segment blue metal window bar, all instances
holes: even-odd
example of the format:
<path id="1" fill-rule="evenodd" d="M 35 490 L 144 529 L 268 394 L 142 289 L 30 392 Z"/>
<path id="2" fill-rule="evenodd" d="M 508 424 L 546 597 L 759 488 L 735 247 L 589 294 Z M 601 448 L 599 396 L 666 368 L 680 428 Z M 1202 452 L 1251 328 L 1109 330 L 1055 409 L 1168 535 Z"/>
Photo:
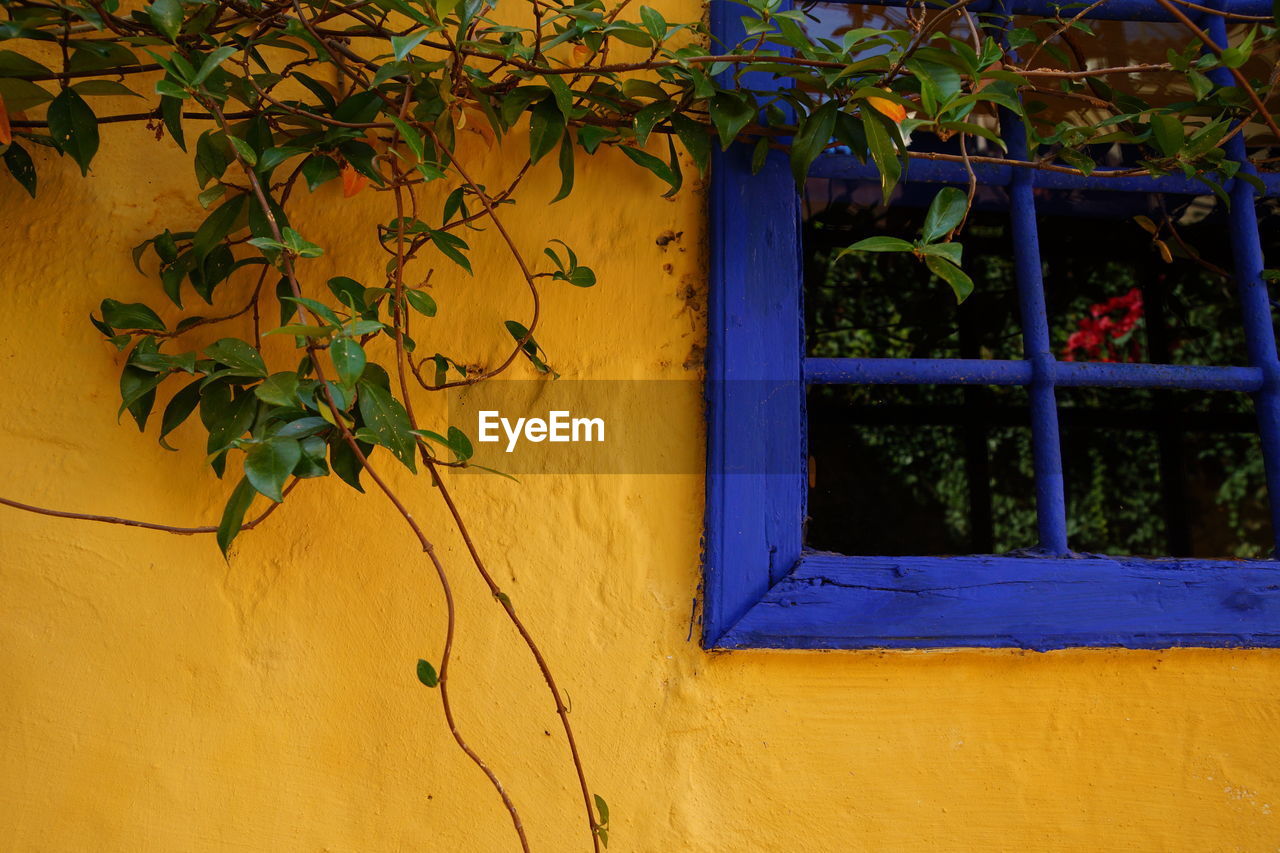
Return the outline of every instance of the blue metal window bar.
<path id="1" fill-rule="evenodd" d="M 712 204 L 713 278 L 708 394 L 710 404 L 705 643 L 713 647 L 852 648 L 878 647 L 1015 646 L 1045 649 L 1069 646 L 1280 645 L 1280 562 L 1085 558 L 1070 552 L 1056 396 L 1057 387 L 1188 389 L 1249 393 L 1254 399 L 1275 535 L 1280 536 L 1280 373 L 1253 186 L 1242 180 L 1228 181 L 1230 237 L 1249 366 L 1058 362 L 1052 354 L 1037 231 L 1035 188 L 1204 195 L 1205 184 L 1180 176 L 1110 176 L 1103 169 L 1090 176 L 992 164 L 973 164 L 978 183 L 1007 188 L 1014 249 L 1014 269 L 1024 347 L 1022 360 L 855 358 L 804 358 L 799 337 L 781 314 L 800 307 L 798 231 L 778 215 L 799 207 L 752 205 L 792 190 L 785 168 L 769 167 L 753 183 L 732 151 L 718 159 Z M 1039 545 L 1036 558 L 1001 556 L 892 558 L 848 557 L 805 551 L 800 530 L 804 491 L 798 458 L 781 472 L 750 474 L 749 456 L 786 454 L 803 445 L 803 392 L 784 390 L 790 364 L 795 364 L 805 384 L 869 384 L 1020 385 L 1029 391 Z M 1152 0 L 1109 0 L 1089 13 L 1088 18 L 1166 23 L 1174 19 Z M 917 160 L 911 163 L 903 182 L 967 185 L 968 173 L 961 163 Z M 814 162 L 810 177 L 877 180 L 876 169 L 848 155 L 826 154 Z M 1006 27 L 1014 15 L 1051 16 L 1064 4 L 1039 0 L 977 0 L 968 10 L 1001 14 Z M 1010 112 L 1001 110 L 1002 133 L 1012 160 L 1027 160 L 1024 127 Z M 736 27 L 726 1 L 712 3 L 713 30 L 730 43 Z M 1216 9 L 1244 14 L 1271 14 L 1267 0 L 1216 0 Z M 1190 13 L 1216 44 L 1226 45 L 1226 26 L 1220 14 Z M 768 379 L 770 391 L 749 392 L 734 387 L 732 379 Z M 1242 133 L 1227 143 L 1228 157 L 1246 163 Z M 1280 195 L 1280 175 L 1260 175 L 1267 196 Z M 778 295 L 767 269 L 795 279 Z M 1228 70 L 1210 72 L 1215 83 L 1233 85 Z M 765 367 L 744 370 L 734 359 L 752 357 Z M 868 5 L 904 6 L 903 0 Z"/>

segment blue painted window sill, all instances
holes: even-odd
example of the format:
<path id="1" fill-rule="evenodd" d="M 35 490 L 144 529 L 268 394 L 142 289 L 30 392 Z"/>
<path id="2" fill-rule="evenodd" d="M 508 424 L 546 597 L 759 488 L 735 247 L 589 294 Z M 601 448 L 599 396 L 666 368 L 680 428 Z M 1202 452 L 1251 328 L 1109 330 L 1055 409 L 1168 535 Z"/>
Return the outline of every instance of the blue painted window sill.
<path id="1" fill-rule="evenodd" d="M 1072 647 L 1118 646 L 1150 649 L 1180 646 L 1280 646 L 1280 562 L 1160 560 L 1082 556 L 1071 558 L 1024 556 L 904 557 L 853 557 L 806 551 L 792 571 L 770 588 L 748 612 L 712 644 L 717 648 L 867 649 L 871 648 L 1016 647 L 1042 651 Z"/>

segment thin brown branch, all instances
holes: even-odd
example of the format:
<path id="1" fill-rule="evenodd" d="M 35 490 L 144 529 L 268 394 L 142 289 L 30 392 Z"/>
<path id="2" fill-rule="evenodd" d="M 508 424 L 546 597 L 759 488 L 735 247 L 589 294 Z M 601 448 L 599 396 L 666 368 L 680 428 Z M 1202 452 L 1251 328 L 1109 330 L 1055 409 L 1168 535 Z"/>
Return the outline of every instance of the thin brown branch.
<path id="1" fill-rule="evenodd" d="M 308 337 L 306 347 L 325 399 L 340 434 L 363 468 L 411 529 L 435 570 L 446 604 L 446 629 L 438 673 L 438 687 L 447 725 L 456 744 L 485 775 L 500 797 L 509 814 L 524 853 L 531 853 L 521 817 L 504 786 L 489 766 L 463 737 L 454 717 L 449 690 L 448 675 L 456 623 L 456 612 L 451 585 L 446 571 L 430 542 L 415 519 L 395 493 L 371 465 L 345 421 L 345 416 L 334 400 L 315 344 Z M 261 182 L 253 169 L 244 162 L 238 151 L 232 148 L 232 154 L 249 179 L 256 198 L 275 240 L 284 243 L 284 237 Z M 282 252 L 281 261 L 285 276 L 296 299 L 304 298 L 289 252 Z M 208 101 L 203 105 L 215 115 L 224 134 L 231 132 L 216 102 Z M 299 311 L 305 318 L 305 308 L 299 303 Z"/>
<path id="2" fill-rule="evenodd" d="M 499 366 L 474 377 L 447 383 L 434 387 L 441 389 L 474 384 L 502 373 L 518 358 L 524 347 L 532 337 L 540 318 L 541 303 L 535 279 L 518 247 L 503 224 L 491 200 L 480 185 L 473 180 L 459 160 L 453 156 L 450 163 L 451 168 L 455 169 L 480 201 L 489 219 L 493 223 L 517 264 L 530 292 L 533 305 L 531 318 L 525 335 L 517 341 L 514 349 Z M 419 123 L 420 127 L 429 134 L 438 151 L 445 149 L 431 125 Z"/>
<path id="3" fill-rule="evenodd" d="M 529 631 L 517 614 L 509 597 L 505 595 L 488 570 L 451 495 L 437 469 L 437 461 L 428 457 L 425 461 L 435 484 L 447 506 L 475 567 L 493 596 L 501 605 L 533 656 L 555 703 L 557 714 L 561 722 L 576 770 L 595 851 L 600 852 L 600 840 L 596 830 L 598 826 L 594 815 L 591 793 L 568 713 L 568 709 L 549 666 Z"/>
<path id="4" fill-rule="evenodd" d="M 0 505 L 44 516 L 125 526 L 158 531 L 178 535 L 217 534 L 218 526 L 183 527 L 106 515 L 82 513 L 52 509 L 29 504 L 0 496 Z M 273 502 L 260 515 L 242 525 L 241 530 L 251 530 L 266 520 L 282 504 Z M 284 488 L 282 495 L 286 497 L 301 480 L 294 479 Z"/>
<path id="5" fill-rule="evenodd" d="M 1176 5 L 1170 0 L 1156 0 L 1159 4 L 1169 12 L 1211 52 L 1219 59 L 1251 101 L 1257 112 L 1274 135 L 1280 142 L 1280 129 L 1268 111 L 1263 101 L 1244 75 L 1238 68 L 1230 67 L 1225 61 L 1223 48 L 1217 44 Z"/>

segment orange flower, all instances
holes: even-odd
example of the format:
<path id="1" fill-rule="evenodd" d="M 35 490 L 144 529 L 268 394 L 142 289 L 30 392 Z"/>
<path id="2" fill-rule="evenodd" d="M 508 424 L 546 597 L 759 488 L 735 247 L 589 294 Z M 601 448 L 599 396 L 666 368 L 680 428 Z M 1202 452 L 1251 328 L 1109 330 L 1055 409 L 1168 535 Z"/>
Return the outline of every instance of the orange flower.
<path id="1" fill-rule="evenodd" d="M 868 104 L 874 109 L 899 124 L 906 118 L 906 109 L 896 102 L 883 98 L 871 96 L 867 98 Z"/>
<path id="2" fill-rule="evenodd" d="M 2 96 L 0 99 L 0 146 L 8 146 L 12 141 L 12 136 L 9 118 Z"/>
<path id="3" fill-rule="evenodd" d="M 361 174 L 348 164 L 343 166 L 341 170 L 344 197 L 348 198 L 352 197 L 361 191 L 369 182 L 369 178 Z"/>

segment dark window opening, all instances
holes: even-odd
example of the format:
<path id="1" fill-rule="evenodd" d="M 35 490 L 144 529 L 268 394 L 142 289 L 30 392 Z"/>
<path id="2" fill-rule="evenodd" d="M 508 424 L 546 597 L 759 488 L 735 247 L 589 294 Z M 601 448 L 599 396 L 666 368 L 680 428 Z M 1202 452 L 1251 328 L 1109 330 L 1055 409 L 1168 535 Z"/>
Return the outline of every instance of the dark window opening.
<path id="1" fill-rule="evenodd" d="M 814 385 L 807 395 L 809 482 L 806 545 L 852 555 L 934 555 L 1007 552 L 1036 546 L 1035 494 L 1026 390 L 1017 386 L 877 385 Z M 1266 558 L 1272 540 L 1256 419 L 1248 394 L 1147 388 L 1105 389 L 1059 387 L 1057 392 L 1070 547 L 1077 552 L 1152 556 Z M 1058 361 L 1133 362 L 1182 365 L 1248 365 L 1231 264 L 1225 210 L 1214 198 L 1037 190 L 1039 240 L 1052 345 Z M 1005 190 L 981 186 L 961 240 L 975 292 L 958 306 L 948 287 L 907 254 L 867 253 L 837 257 L 840 248 L 870 235 L 915 237 L 937 185 L 905 185 L 887 208 L 879 204 L 878 187 L 855 181 L 812 179 L 807 189 L 804 229 L 806 344 L 810 358 L 1019 359 L 1023 357 Z M 1266 237 L 1272 207 L 1259 205 Z"/>

